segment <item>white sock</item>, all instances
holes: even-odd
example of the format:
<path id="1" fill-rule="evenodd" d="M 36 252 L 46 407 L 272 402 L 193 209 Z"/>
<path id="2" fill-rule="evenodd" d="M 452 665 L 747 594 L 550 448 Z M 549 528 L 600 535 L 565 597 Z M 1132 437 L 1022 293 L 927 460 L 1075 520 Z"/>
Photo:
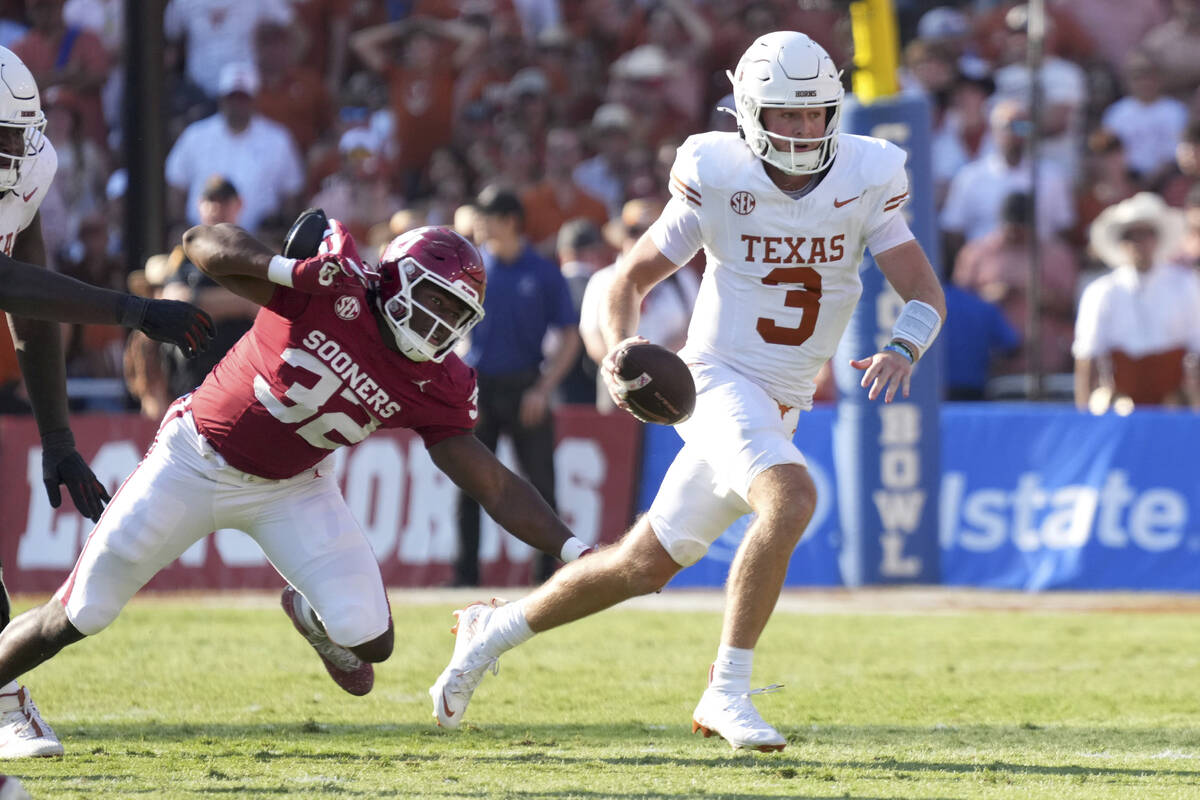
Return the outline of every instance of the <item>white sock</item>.
<path id="1" fill-rule="evenodd" d="M 314 632 L 324 634 L 325 629 L 317 614 L 304 596 L 298 592 L 295 594 L 295 609 L 301 621 Z"/>
<path id="2" fill-rule="evenodd" d="M 710 670 L 709 687 L 725 692 L 740 693 L 749 692 L 754 650 L 721 645 Z"/>
<path id="3" fill-rule="evenodd" d="M 534 634 L 526 619 L 524 611 L 524 599 L 498 607 L 490 617 L 481 638 L 480 647 L 490 657 L 498 657 L 503 653 L 529 640 Z"/>

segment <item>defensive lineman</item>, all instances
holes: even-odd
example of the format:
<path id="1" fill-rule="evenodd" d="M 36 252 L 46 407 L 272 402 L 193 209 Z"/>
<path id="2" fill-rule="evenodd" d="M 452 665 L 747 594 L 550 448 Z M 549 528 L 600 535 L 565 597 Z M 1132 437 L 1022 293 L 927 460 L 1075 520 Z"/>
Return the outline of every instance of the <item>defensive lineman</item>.
<path id="1" fill-rule="evenodd" d="M 50 601 L 16 618 L 0 636 L 0 681 L 14 679 L 69 645 L 108 626 L 140 586 L 210 531 L 231 526 L 249 533 L 288 582 L 282 597 L 284 611 L 321 657 L 330 676 L 346 691 L 361 696 L 373 687 L 373 663 L 389 658 L 394 643 L 391 616 L 375 554 L 346 505 L 331 470 L 332 450 L 359 442 L 380 427 L 407 427 L 420 434 L 435 465 L 480 502 L 501 525 L 535 547 L 569 561 L 585 550 L 529 484 L 510 472 L 471 433 L 475 411 L 475 374 L 450 351 L 482 315 L 485 274 L 476 248 L 448 228 L 421 228 L 392 241 L 377 271 L 366 271 L 342 223 L 331 220 L 319 255 L 299 261 L 278 256 L 241 229 L 227 224 L 192 228 L 183 242 L 190 261 L 228 288 L 263 306 L 252 329 L 230 350 L 196 391 L 172 403 L 147 455 L 121 487 L 86 542 L 74 569 Z"/>
<path id="2" fill-rule="evenodd" d="M 9 50 L 0 46 L 0 309 L 10 315 L 8 319 L 29 398 L 41 436 L 44 484 L 53 507 L 61 505 L 61 487 L 64 483 L 78 511 L 95 522 L 110 497 L 77 451 L 69 425 L 64 368 L 58 323 L 118 324 L 141 330 L 152 338 L 178 345 L 188 356 L 205 347 L 212 334 L 212 322 L 204 312 L 185 303 L 144 299 L 95 287 L 42 268 L 46 260 L 39 210 L 57 170 L 57 156 L 43 132 L 46 123 L 36 82 L 27 67 Z M 43 721 L 26 688 L 11 680 L 0 688 L 0 759 L 62 755 L 62 747 L 53 730 Z M 8 625 L 10 609 L 6 588 L 0 578 L 0 629 Z"/>
<path id="3" fill-rule="evenodd" d="M 858 271 L 867 246 L 882 271 L 906 303 L 889 344 L 876 354 L 850 362 L 864 373 L 861 383 L 872 399 L 907 394 L 913 364 L 936 338 L 946 310 L 937 277 L 900 213 L 909 193 L 902 150 L 882 140 L 838 133 L 843 91 L 838 72 L 823 49 L 802 33 L 775 32 L 756 39 L 731 74 L 740 133 L 709 133 L 690 137 L 679 150 L 670 178 L 671 203 L 621 265 L 608 297 L 605 336 L 611 350 L 601 368 L 611 393 L 620 402 L 623 389 L 613 372 L 613 358 L 633 340 L 641 298 L 703 247 L 708 262 L 682 356 L 692 369 L 699 393 L 695 414 L 677 428 L 686 444 L 670 468 L 651 507 L 617 545 L 563 569 L 532 595 L 510 605 L 473 604 L 461 612 L 453 659 L 430 690 L 438 724 L 455 728 L 485 673 L 502 653 L 539 633 L 663 586 L 678 570 L 697 561 L 732 522 L 748 512 L 757 514 L 731 566 L 721 644 L 693 718 L 693 730 L 722 735 L 734 748 L 782 750 L 787 740 L 762 719 L 751 701 L 752 652 L 779 596 L 790 557 L 813 512 L 816 496 L 803 456 L 792 442 L 799 411 L 810 408 L 816 372 L 833 354 L 862 290 Z"/>

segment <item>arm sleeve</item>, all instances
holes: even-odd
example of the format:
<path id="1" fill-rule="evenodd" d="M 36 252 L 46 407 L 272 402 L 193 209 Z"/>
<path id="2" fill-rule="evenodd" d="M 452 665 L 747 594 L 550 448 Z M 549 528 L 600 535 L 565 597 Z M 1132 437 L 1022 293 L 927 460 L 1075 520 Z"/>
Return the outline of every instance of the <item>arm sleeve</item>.
<path id="1" fill-rule="evenodd" d="M 683 266 L 698 252 L 702 244 L 702 234 L 700 218 L 691 205 L 674 194 L 674 189 L 673 194 L 662 213 L 649 229 L 650 236 L 661 253 L 677 266 Z"/>

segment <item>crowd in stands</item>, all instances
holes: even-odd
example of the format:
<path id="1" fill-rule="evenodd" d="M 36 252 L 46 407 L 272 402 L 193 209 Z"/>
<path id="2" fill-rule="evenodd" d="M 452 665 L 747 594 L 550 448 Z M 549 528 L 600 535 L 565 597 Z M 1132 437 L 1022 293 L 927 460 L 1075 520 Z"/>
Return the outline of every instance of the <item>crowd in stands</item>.
<path id="1" fill-rule="evenodd" d="M 853 49 L 845 3 L 827 0 L 168 0 L 164 13 L 167 131 L 168 243 L 198 221 L 232 220 L 276 244 L 300 209 L 316 205 L 346 224 L 368 254 L 411 227 L 434 223 L 477 235 L 472 202 L 487 187 L 502 187 L 520 201 L 524 240 L 563 270 L 581 326 L 580 364 L 558 387 L 562 401 L 596 402 L 593 361 L 602 354 L 594 308 L 609 266 L 639 236 L 668 199 L 668 177 L 676 148 L 690 133 L 734 127 L 725 72 L 755 37 L 778 28 L 808 32 L 850 75 Z M 943 273 L 955 290 L 945 344 L 951 398 L 984 399 L 993 380 L 1032 369 L 1065 376 L 1098 354 L 1076 336 L 1080 298 L 1091 281 L 1130 259 L 1132 250 L 1097 251 L 1093 224 L 1121 202 L 1149 192 L 1164 202 L 1156 237 L 1154 263 L 1200 275 L 1200 0 L 1050 0 L 1045 59 L 1041 65 L 1040 157 L 1035 187 L 1027 147 L 1033 131 L 1026 6 L 993 0 L 951 3 L 897 1 L 902 41 L 901 91 L 928 97 L 933 119 L 933 168 Z M 0 43 L 20 55 L 38 80 L 60 168 L 41 214 L 51 267 L 95 283 L 192 300 L 210 310 L 223 328 L 240 333 L 252 312 L 219 287 L 200 280 L 177 248 L 132 266 L 121 251 L 124 193 L 122 97 L 123 0 L 0 0 Z M 165 398 L 196 378 L 196 368 L 169 363 L 153 343 L 116 338 L 110 329 L 78 329 L 68 339 L 71 376 L 128 380 L 128 392 L 115 405 L 160 414 Z M 703 255 L 647 300 L 646 316 L 657 341 L 679 345 L 703 266 Z M 1030 240 L 1040 242 L 1039 341 L 1028 341 Z M 0 340 L 0 409 L 20 406 L 9 342 Z M 1077 400 L 1111 376 L 1101 357 Z"/>

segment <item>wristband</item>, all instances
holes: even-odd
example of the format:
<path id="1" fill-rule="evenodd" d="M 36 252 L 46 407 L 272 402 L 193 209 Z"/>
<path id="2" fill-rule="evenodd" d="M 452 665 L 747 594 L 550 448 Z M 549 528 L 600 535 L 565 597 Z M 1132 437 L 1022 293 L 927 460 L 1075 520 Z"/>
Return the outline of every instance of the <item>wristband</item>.
<path id="1" fill-rule="evenodd" d="M 902 343 L 897 341 L 892 341 L 880 349 L 883 351 L 887 351 L 899 354 L 906 358 L 910 364 L 915 363 L 914 355 L 908 347 Z"/>
<path id="2" fill-rule="evenodd" d="M 560 554 L 560 559 L 564 562 L 570 562 L 576 560 L 585 552 L 590 549 L 588 545 L 575 537 L 571 537 L 562 547 Z"/>
<path id="3" fill-rule="evenodd" d="M 293 287 L 293 272 L 297 259 L 289 258 L 279 255 L 273 255 L 270 261 L 267 272 L 267 279 L 271 282 L 288 287 Z"/>
<path id="4" fill-rule="evenodd" d="M 121 300 L 119 306 L 120 317 L 119 324 L 123 327 L 139 330 L 143 322 L 148 303 L 147 299 L 134 295 L 124 295 Z"/>

